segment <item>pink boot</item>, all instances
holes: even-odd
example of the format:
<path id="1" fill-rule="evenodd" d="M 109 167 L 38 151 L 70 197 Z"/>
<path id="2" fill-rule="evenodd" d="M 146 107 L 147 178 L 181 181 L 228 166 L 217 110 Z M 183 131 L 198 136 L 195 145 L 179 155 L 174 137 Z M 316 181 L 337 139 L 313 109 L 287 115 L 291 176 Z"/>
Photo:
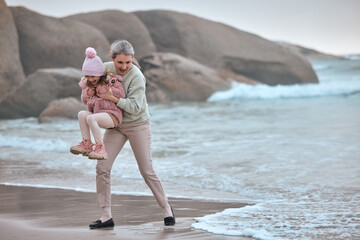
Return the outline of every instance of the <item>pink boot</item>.
<path id="1" fill-rule="evenodd" d="M 92 147 L 93 145 L 90 139 L 85 139 L 77 145 L 73 146 L 70 148 L 70 152 L 77 155 L 80 154 L 82 154 L 84 156 L 88 156 L 91 151 L 92 153 L 93 149 Z"/>
<path id="2" fill-rule="evenodd" d="M 89 152 L 88 158 L 91 159 L 103 160 L 107 160 L 107 154 L 104 143 L 99 142 L 95 144 L 95 150 L 90 153 Z"/>

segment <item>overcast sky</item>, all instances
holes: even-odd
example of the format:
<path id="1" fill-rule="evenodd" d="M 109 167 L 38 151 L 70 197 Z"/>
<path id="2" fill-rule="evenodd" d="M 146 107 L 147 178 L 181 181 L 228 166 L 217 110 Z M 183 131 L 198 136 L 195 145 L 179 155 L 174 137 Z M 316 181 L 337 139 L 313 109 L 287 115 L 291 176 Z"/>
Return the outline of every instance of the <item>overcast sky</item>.
<path id="1" fill-rule="evenodd" d="M 360 0 L 206 0 L 123 0 L 59 0 L 55 1 L 37 0 L 5 0 L 8 6 L 24 6 L 39 13 L 56 17 L 60 17 L 78 13 L 111 9 L 117 9 L 127 12 L 143 10 L 160 9 L 171 10 L 188 13 L 214 21 L 221 22 L 258 35 L 271 40 L 290 42 L 331 54 L 350 54 L 355 53 L 360 54 Z"/>

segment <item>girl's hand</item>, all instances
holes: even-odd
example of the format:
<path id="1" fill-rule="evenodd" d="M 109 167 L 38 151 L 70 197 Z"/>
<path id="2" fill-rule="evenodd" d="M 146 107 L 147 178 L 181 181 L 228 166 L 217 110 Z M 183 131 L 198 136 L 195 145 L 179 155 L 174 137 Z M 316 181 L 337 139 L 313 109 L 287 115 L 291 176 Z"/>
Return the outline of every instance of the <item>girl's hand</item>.
<path id="1" fill-rule="evenodd" d="M 100 93 L 99 97 L 104 100 L 108 100 L 114 102 L 114 103 L 118 103 L 119 99 L 114 96 L 112 91 L 110 87 L 109 90 L 107 93 L 101 94 Z"/>
<path id="2" fill-rule="evenodd" d="M 87 96 L 91 96 L 90 97 L 95 95 L 95 90 L 93 88 L 89 88 L 87 94 L 89 95 Z"/>

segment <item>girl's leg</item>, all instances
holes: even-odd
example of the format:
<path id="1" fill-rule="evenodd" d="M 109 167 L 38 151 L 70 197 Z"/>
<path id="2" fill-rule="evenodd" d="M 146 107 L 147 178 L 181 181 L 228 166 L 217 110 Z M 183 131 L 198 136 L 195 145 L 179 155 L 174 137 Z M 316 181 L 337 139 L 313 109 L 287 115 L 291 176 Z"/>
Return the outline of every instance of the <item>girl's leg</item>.
<path id="1" fill-rule="evenodd" d="M 154 170 L 152 165 L 151 150 L 151 133 L 149 121 L 145 121 L 147 122 L 141 124 L 130 127 L 126 127 L 121 130 L 128 138 L 134 153 L 140 171 L 146 183 L 151 190 L 158 203 L 163 210 L 164 217 L 173 216 L 170 205 L 168 203 L 168 199 L 163 188 L 161 183 Z"/>
<path id="2" fill-rule="evenodd" d="M 86 118 L 86 122 L 90 128 L 93 134 L 95 142 L 98 143 L 103 143 L 103 139 L 100 128 L 105 128 L 105 129 L 109 128 L 113 128 L 115 125 L 112 119 L 108 113 L 95 113 L 97 114 L 92 114 L 87 116 Z"/>
<path id="3" fill-rule="evenodd" d="M 96 172 L 97 205 L 102 208 L 102 216 L 100 219 L 103 223 L 111 218 L 111 170 L 114 162 L 119 152 L 120 152 L 127 140 L 127 138 L 123 135 L 116 129 L 107 129 L 104 135 L 104 142 L 107 152 L 108 156 L 108 160 L 97 161 Z"/>
<path id="4" fill-rule="evenodd" d="M 78 117 L 80 129 L 82 137 L 83 140 L 90 139 L 91 139 L 89 127 L 86 120 L 88 116 L 92 114 L 91 112 L 83 110 L 78 113 Z"/>
<path id="5" fill-rule="evenodd" d="M 81 154 L 85 156 L 89 156 L 87 155 L 93 150 L 92 147 L 91 138 L 90 134 L 89 127 L 86 120 L 88 116 L 92 114 L 91 112 L 87 111 L 80 111 L 78 114 L 79 125 L 80 127 L 82 137 L 82 141 L 77 145 L 75 145 L 70 148 L 70 152 L 77 155 L 77 154 Z"/>

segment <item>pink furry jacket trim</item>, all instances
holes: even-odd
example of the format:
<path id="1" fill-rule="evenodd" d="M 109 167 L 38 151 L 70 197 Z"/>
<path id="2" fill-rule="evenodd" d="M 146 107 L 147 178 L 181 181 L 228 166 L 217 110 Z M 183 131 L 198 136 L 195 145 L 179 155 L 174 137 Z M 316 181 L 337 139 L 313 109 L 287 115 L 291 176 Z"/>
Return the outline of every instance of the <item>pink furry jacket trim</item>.
<path id="1" fill-rule="evenodd" d="M 122 121 L 122 112 L 120 108 L 114 103 L 108 100 L 104 100 L 100 98 L 95 94 L 94 96 L 89 96 L 87 91 L 91 88 L 86 85 L 86 78 L 82 77 L 78 85 L 82 88 L 81 101 L 88 106 L 88 111 L 94 113 L 98 113 L 105 112 L 111 114 L 117 118 L 119 125 Z M 122 83 L 122 77 L 118 75 L 114 75 L 110 77 L 108 85 L 105 85 L 99 89 L 97 91 L 103 94 L 107 92 L 109 86 L 112 91 L 114 96 L 118 98 L 125 98 L 125 92 Z"/>

